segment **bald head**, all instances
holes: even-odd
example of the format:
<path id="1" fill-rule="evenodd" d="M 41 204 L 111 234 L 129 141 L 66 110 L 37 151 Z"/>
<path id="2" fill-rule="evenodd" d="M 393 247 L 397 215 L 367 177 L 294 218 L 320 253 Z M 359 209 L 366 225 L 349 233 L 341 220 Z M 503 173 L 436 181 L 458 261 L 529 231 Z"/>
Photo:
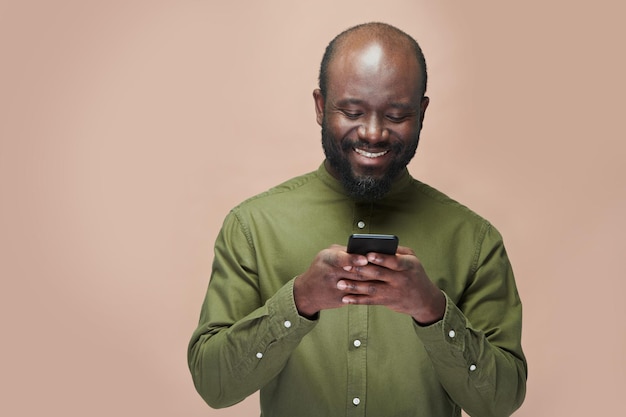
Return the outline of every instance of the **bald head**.
<path id="1" fill-rule="evenodd" d="M 358 53 L 359 64 L 365 69 L 380 64 L 384 58 L 385 51 L 393 51 L 398 54 L 404 54 L 407 59 L 413 59 L 417 62 L 420 73 L 421 87 L 420 96 L 425 94 L 427 81 L 426 63 L 421 49 L 416 41 L 406 33 L 390 25 L 382 23 L 366 23 L 351 28 L 336 36 L 329 44 L 326 49 L 321 63 L 319 77 L 319 88 L 322 95 L 326 96 L 331 65 L 337 58 L 350 59 Z"/>

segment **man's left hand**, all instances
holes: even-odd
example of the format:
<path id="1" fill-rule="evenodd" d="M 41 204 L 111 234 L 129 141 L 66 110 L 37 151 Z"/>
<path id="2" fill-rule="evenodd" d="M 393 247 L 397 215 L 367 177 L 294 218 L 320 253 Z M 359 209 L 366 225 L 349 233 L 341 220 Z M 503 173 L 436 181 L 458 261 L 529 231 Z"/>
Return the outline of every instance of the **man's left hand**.
<path id="1" fill-rule="evenodd" d="M 445 311 L 445 297 L 439 288 L 429 279 L 422 264 L 410 248 L 399 246 L 396 255 L 389 255 L 373 253 L 367 254 L 368 264 L 364 266 L 353 266 L 347 271 L 353 275 L 349 279 L 343 278 L 337 282 L 337 288 L 345 293 L 342 300 L 345 304 L 384 305 L 395 311 L 411 315 L 418 324 L 423 325 L 431 324 L 442 319 Z"/>

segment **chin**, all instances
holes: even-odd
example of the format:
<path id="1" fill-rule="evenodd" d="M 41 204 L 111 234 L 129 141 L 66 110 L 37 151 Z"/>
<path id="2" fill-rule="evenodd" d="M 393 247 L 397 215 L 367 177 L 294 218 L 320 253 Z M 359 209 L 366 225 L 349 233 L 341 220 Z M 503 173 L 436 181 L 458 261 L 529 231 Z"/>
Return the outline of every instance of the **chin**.
<path id="1" fill-rule="evenodd" d="M 371 201 L 378 200 L 385 196 L 392 186 L 392 179 L 387 175 L 359 175 L 353 171 L 349 173 L 344 171 L 341 176 L 340 179 L 347 193 L 353 198 L 360 200 Z"/>

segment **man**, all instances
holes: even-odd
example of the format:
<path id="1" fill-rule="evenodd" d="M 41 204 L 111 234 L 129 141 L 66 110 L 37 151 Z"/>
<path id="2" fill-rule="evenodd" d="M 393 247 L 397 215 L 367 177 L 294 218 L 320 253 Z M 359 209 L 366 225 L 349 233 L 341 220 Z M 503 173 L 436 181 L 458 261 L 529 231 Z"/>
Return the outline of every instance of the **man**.
<path id="1" fill-rule="evenodd" d="M 388 24 L 372 23 L 349 28 L 328 45 L 320 69 L 320 88 L 313 93 L 326 159 L 317 171 L 296 178 L 238 205 L 227 217 L 216 242 L 213 272 L 199 322 L 189 346 L 189 364 L 198 393 L 213 407 L 228 407 L 260 389 L 261 416 L 317 417 L 328 416 L 460 416 L 462 407 L 471 416 L 508 416 L 521 405 L 525 394 L 526 364 L 520 343 L 521 307 L 511 268 L 499 233 L 484 219 L 409 175 L 406 166 L 415 153 L 426 109 L 426 68 L 421 49 L 411 37 Z M 395 255 L 347 253 L 345 244 L 350 233 L 385 233 L 398 235 L 401 244 Z"/>

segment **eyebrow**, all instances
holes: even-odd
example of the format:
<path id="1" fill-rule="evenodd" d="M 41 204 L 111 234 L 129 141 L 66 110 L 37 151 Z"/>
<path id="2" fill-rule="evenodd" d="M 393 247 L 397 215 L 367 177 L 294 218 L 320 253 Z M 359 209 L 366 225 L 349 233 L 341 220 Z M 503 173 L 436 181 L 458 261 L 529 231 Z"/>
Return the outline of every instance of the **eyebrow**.
<path id="1" fill-rule="evenodd" d="M 355 98 L 347 98 L 336 101 L 334 105 L 338 107 L 353 105 L 358 106 L 368 104 L 364 100 Z M 416 107 L 409 103 L 395 102 L 391 102 L 387 105 L 394 109 L 409 111 L 416 111 Z"/>
<path id="2" fill-rule="evenodd" d="M 408 103 L 392 102 L 393 103 L 389 103 L 389 106 L 393 108 L 403 110 L 409 111 L 414 111 L 416 110 L 415 106 L 412 105 Z"/>
<path id="3" fill-rule="evenodd" d="M 345 99 L 341 99 L 334 103 L 337 106 L 356 105 L 361 105 L 365 104 L 363 100 L 354 98 L 347 98 Z"/>

